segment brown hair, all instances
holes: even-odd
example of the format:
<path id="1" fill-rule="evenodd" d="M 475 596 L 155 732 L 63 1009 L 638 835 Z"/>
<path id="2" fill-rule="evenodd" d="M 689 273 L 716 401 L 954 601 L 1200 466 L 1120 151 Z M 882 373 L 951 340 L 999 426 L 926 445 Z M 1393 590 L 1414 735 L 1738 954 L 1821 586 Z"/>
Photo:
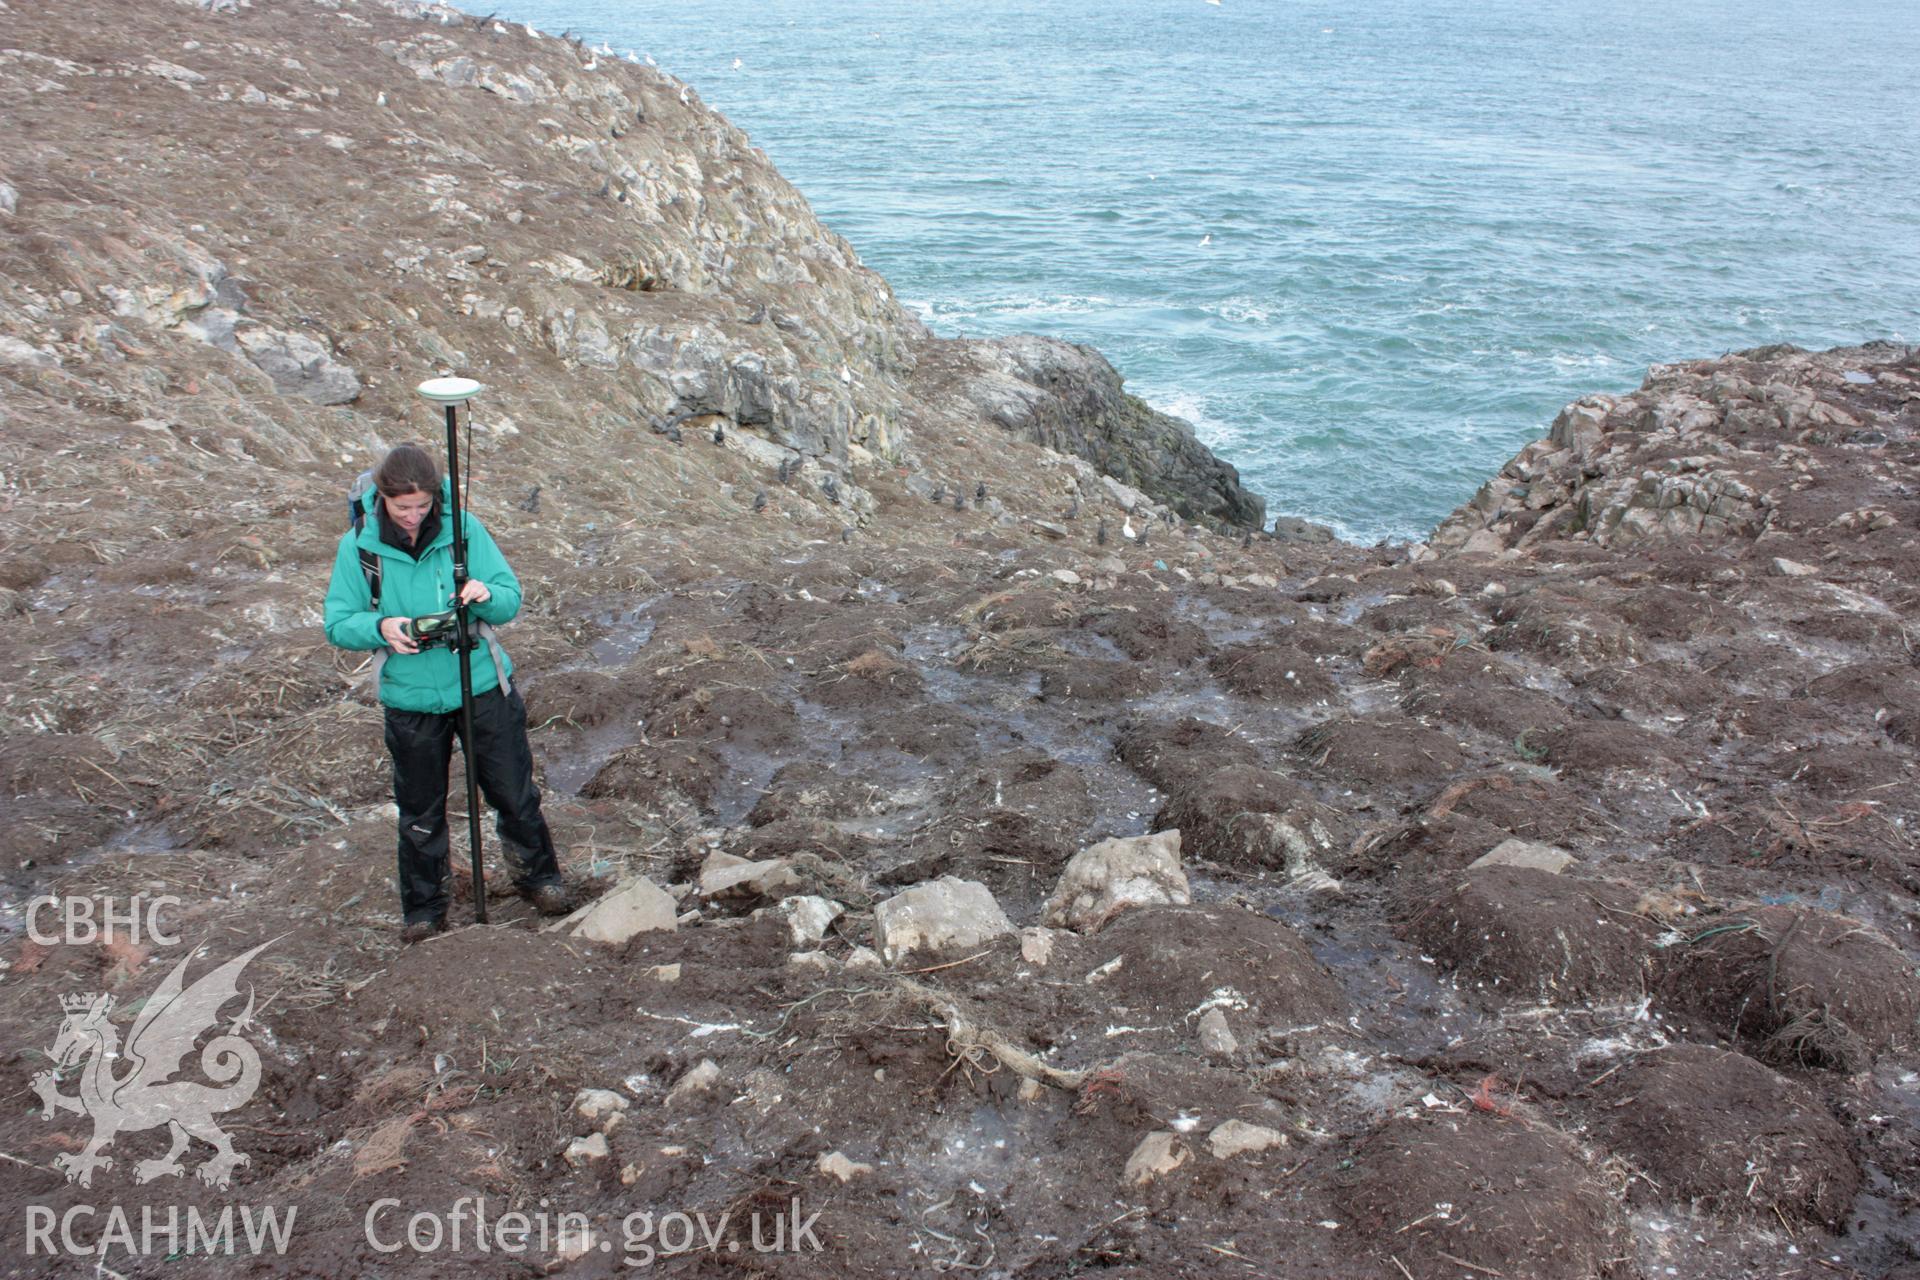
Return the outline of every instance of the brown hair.
<path id="1" fill-rule="evenodd" d="M 417 491 L 438 498 L 441 482 L 440 472 L 434 457 L 418 444 L 404 443 L 391 449 L 375 470 L 373 483 L 384 497 L 395 498 Z"/>

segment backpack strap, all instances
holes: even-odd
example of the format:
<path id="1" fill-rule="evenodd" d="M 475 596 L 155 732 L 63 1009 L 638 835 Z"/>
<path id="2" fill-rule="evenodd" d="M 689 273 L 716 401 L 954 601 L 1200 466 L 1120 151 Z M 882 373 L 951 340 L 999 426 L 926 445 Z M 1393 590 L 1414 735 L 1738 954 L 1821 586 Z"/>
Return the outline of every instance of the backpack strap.
<path id="1" fill-rule="evenodd" d="M 361 546 L 358 550 L 360 566 L 368 585 L 371 608 L 377 611 L 380 603 L 382 576 L 382 569 L 379 554 Z"/>

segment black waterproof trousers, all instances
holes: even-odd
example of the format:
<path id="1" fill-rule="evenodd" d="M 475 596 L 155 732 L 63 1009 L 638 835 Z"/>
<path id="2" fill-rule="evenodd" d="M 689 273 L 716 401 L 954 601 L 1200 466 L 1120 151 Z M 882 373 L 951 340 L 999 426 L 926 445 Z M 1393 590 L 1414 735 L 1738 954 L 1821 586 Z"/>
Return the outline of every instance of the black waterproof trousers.
<path id="1" fill-rule="evenodd" d="M 450 899 L 448 880 L 449 837 L 446 813 L 452 747 L 458 736 L 460 713 L 421 713 L 385 708 L 385 740 L 393 761 L 394 796 L 398 810 L 398 882 L 405 923 L 428 921 L 446 914 Z M 482 794 L 497 814 L 496 829 L 516 886 L 525 889 L 561 882 L 556 853 L 534 778 L 524 702 L 517 690 L 507 695 L 496 688 L 474 698 L 474 745 L 470 754 Z"/>

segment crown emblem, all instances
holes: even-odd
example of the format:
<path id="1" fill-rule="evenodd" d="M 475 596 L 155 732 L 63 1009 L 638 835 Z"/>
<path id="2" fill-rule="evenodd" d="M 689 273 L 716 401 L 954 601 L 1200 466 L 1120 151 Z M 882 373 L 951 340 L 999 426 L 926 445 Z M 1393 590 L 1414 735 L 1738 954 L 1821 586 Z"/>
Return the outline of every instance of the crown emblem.
<path id="1" fill-rule="evenodd" d="M 92 1008 L 96 1001 L 103 1001 L 109 998 L 96 993 L 81 993 L 61 996 L 61 1005 L 67 1012 L 85 1012 Z"/>

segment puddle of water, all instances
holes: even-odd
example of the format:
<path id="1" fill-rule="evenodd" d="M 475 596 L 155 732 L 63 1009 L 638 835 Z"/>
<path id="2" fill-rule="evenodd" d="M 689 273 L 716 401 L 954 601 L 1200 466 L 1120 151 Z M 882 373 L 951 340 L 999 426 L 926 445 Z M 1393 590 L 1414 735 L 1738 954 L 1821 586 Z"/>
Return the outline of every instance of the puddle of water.
<path id="1" fill-rule="evenodd" d="M 640 740 L 640 728 L 636 725 L 607 722 L 585 731 L 573 742 L 570 749 L 546 749 L 541 754 L 546 787 L 560 793 L 577 795 L 617 751 Z"/>
<path id="2" fill-rule="evenodd" d="M 668 598 L 667 593 L 658 593 L 621 608 L 596 612 L 588 615 L 590 620 L 607 630 L 607 634 L 593 643 L 590 650 L 597 664 L 604 666 L 622 666 L 648 643 L 658 621 L 646 615 L 660 602 Z"/>

